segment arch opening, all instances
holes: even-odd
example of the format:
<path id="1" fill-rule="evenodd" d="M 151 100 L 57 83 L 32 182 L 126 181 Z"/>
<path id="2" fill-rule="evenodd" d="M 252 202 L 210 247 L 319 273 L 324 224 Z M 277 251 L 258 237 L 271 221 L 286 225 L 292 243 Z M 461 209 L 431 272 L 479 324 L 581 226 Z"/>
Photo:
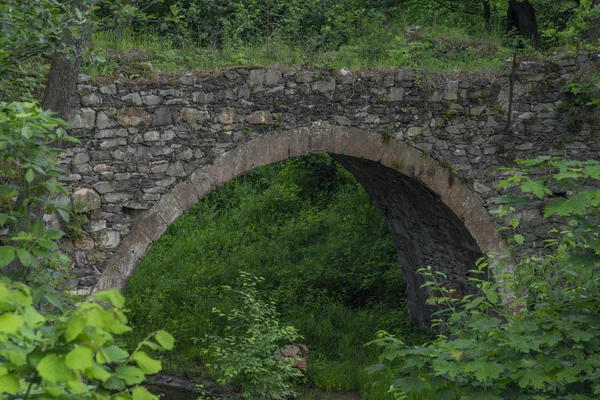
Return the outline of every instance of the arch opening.
<path id="1" fill-rule="evenodd" d="M 419 325 L 427 324 L 431 311 L 425 302 L 427 295 L 420 288 L 423 279 L 415 273 L 418 268 L 429 265 L 447 274 L 452 287 L 465 287 L 467 272 L 482 253 L 501 250 L 505 246 L 502 238 L 497 234 L 494 223 L 478 198 L 437 161 L 418 150 L 396 140 L 383 141 L 380 135 L 355 129 L 336 127 L 318 123 L 306 128 L 281 132 L 250 141 L 220 156 L 211 164 L 200 168 L 179 184 L 140 219 L 109 261 L 95 289 L 115 287 L 121 290 L 149 248 L 182 213 L 197 203 L 217 187 L 253 169 L 289 158 L 316 153 L 328 153 L 345 167 L 365 188 L 383 215 L 398 252 L 407 289 L 409 311 Z"/>

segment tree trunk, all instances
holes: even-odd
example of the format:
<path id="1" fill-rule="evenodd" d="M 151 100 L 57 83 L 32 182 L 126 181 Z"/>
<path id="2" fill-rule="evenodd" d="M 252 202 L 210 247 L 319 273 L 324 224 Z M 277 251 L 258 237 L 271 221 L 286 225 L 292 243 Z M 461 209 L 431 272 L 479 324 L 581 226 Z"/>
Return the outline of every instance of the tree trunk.
<path id="1" fill-rule="evenodd" d="M 507 19 L 508 23 L 507 27 L 509 31 L 516 27 L 518 31 L 525 39 L 530 40 L 534 49 L 538 49 L 540 45 L 540 37 L 537 22 L 536 11 L 532 4 L 527 0 L 510 0 L 509 3 Z"/>
<path id="2" fill-rule="evenodd" d="M 80 62 L 78 57 L 73 61 L 66 58 L 56 58 L 52 60 L 51 66 L 42 101 L 42 108 L 51 110 L 55 112 L 60 119 L 68 120 L 71 104 L 71 98 L 74 93 L 76 83 L 79 72 Z"/>
<path id="3" fill-rule="evenodd" d="M 490 8 L 489 0 L 483 0 L 482 2 L 486 29 L 488 32 L 491 31 L 491 6 Z"/>

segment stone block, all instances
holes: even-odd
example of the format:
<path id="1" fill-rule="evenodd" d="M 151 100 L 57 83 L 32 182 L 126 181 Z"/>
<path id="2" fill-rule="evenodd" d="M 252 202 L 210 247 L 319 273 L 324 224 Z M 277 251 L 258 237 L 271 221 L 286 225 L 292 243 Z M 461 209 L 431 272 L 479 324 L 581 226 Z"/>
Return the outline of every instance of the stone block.
<path id="1" fill-rule="evenodd" d="M 101 105 L 102 103 L 102 97 L 97 93 L 91 93 L 84 95 L 81 97 L 82 103 L 83 106 L 88 107 L 97 107 Z"/>
<path id="2" fill-rule="evenodd" d="M 146 95 L 142 96 L 142 100 L 143 104 L 150 106 L 160 105 L 163 101 L 163 97 L 150 94 L 152 95 Z"/>
<path id="3" fill-rule="evenodd" d="M 231 108 L 230 108 L 222 110 L 217 116 L 217 119 L 219 123 L 226 124 L 231 124 L 235 122 L 236 118 L 236 111 Z"/>
<path id="4" fill-rule="evenodd" d="M 210 113 L 206 110 L 200 110 L 192 108 L 183 108 L 180 113 L 181 120 L 190 124 L 201 124 L 210 119 Z"/>
<path id="5" fill-rule="evenodd" d="M 148 126 L 152 120 L 151 116 L 144 109 L 136 107 L 130 107 L 119 110 L 119 119 L 120 123 L 124 126 L 131 126 L 135 127 L 140 126 Z"/>
<path id="6" fill-rule="evenodd" d="M 163 195 L 161 199 L 152 210 L 154 212 L 168 225 L 174 222 L 183 212 L 183 211 L 174 197 L 172 193 L 168 193 Z"/>
<path id="7" fill-rule="evenodd" d="M 113 128 L 119 126 L 119 122 L 109 116 L 106 112 L 102 111 L 99 111 L 97 116 L 97 120 L 96 124 L 98 129 L 104 130 L 109 128 Z"/>
<path id="8" fill-rule="evenodd" d="M 72 201 L 76 212 L 87 212 L 95 210 L 101 207 L 101 198 L 95 190 L 87 188 L 81 188 L 74 192 L 72 196 Z"/>
<path id="9" fill-rule="evenodd" d="M 282 73 L 278 70 L 272 69 L 270 69 L 265 71 L 264 76 L 264 84 L 270 86 L 278 84 L 281 81 L 282 77 Z"/>
<path id="10" fill-rule="evenodd" d="M 71 110 L 69 117 L 67 125 L 67 129 L 92 129 L 95 127 L 96 119 L 96 112 L 89 108 L 75 108 Z"/>
<path id="11" fill-rule="evenodd" d="M 322 93 L 327 92 L 334 91 L 336 88 L 336 82 L 334 78 L 328 78 L 330 79 L 326 79 L 315 82 L 311 86 L 313 91 Z"/>
<path id="12" fill-rule="evenodd" d="M 271 125 L 273 122 L 273 116 L 270 111 L 266 110 L 268 111 L 256 111 L 247 116 L 246 117 L 246 121 L 251 124 L 256 125 Z"/>
<path id="13" fill-rule="evenodd" d="M 214 100 L 214 94 L 212 93 L 199 92 L 196 92 L 192 93 L 192 98 L 194 102 L 204 104 L 212 103 Z"/>
<path id="14" fill-rule="evenodd" d="M 173 125 L 173 117 L 171 109 L 168 107 L 158 107 L 154 112 L 152 116 L 152 122 L 151 126 L 153 127 Z"/>
<path id="15" fill-rule="evenodd" d="M 199 202 L 199 198 L 193 183 L 189 180 L 184 180 L 186 181 L 181 182 L 174 188 L 173 193 L 173 197 L 177 202 L 183 211 L 187 210 L 191 207 Z"/>
<path id="16" fill-rule="evenodd" d="M 121 98 L 121 99 L 125 104 L 130 105 L 140 106 L 144 104 L 140 95 L 140 94 L 136 92 L 137 93 L 131 93 L 122 97 Z"/>
<path id="17" fill-rule="evenodd" d="M 263 70 L 259 69 L 254 69 L 249 72 L 249 74 L 247 80 L 248 84 L 252 85 L 253 86 L 260 86 L 263 84 L 265 77 L 265 73 Z"/>
<path id="18" fill-rule="evenodd" d="M 300 83 L 306 83 L 313 82 L 314 80 L 314 72 L 310 71 L 300 71 L 302 72 L 298 72 L 295 76 L 295 82 Z"/>

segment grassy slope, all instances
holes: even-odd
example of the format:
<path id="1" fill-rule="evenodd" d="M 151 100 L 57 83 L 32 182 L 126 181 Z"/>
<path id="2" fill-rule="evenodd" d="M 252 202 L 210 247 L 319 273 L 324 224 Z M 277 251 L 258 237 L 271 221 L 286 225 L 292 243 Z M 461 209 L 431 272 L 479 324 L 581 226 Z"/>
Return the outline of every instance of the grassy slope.
<path id="1" fill-rule="evenodd" d="M 491 32 L 471 31 L 459 26 L 433 23 L 420 28 L 414 33 L 408 34 L 405 23 L 395 21 L 384 26 L 377 23 L 367 24 L 347 43 L 338 48 L 316 47 L 309 44 L 295 45 L 276 37 L 270 39 L 268 48 L 262 40 L 230 48 L 199 48 L 194 43 L 182 42 L 149 29 L 141 33 L 117 33 L 110 31 L 96 34 L 93 39 L 95 51 L 108 59 L 106 63 L 88 63 L 83 70 L 96 77 L 105 76 L 119 76 L 131 79 L 156 76 L 160 74 L 180 74 L 185 71 L 212 70 L 236 66 L 305 66 L 309 67 L 339 69 L 343 67 L 352 69 L 413 67 L 432 72 L 464 70 L 495 71 L 509 56 L 511 51 L 498 29 Z"/>
<path id="2" fill-rule="evenodd" d="M 177 336 L 178 350 L 165 364 L 167 372 L 181 374 L 201 374 L 201 350 L 205 336 L 222 331 L 225 325 L 210 311 L 215 307 L 225 310 L 234 306 L 219 287 L 235 282 L 239 269 L 266 278 L 263 293 L 275 299 L 285 322 L 299 329 L 311 351 L 309 386 L 326 392 L 360 390 L 364 399 L 385 399 L 385 387 L 373 387 L 374 380 L 362 368 L 376 362 L 375 349 L 362 346 L 381 328 L 394 333 L 416 342 L 421 338 L 414 333 L 404 307 L 404 288 L 394 247 L 386 231 L 382 218 L 362 188 L 344 171 L 323 156 L 304 161 L 289 161 L 281 165 L 267 167 L 219 189 L 179 219 L 153 247 L 129 282 L 125 290 L 131 321 L 138 335 L 163 327 Z M 131 338 L 133 344 L 142 336 Z"/>

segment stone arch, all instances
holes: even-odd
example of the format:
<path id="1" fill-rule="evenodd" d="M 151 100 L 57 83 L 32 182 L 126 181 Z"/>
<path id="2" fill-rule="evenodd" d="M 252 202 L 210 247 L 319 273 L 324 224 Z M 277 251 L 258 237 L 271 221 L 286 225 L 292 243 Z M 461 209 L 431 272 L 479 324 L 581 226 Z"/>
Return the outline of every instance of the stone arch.
<path id="1" fill-rule="evenodd" d="M 502 251 L 506 247 L 503 239 L 496 231 L 496 224 L 486 210 L 480 198 L 457 179 L 453 173 L 425 153 L 396 139 L 383 140 L 380 134 L 368 132 L 363 130 L 320 123 L 308 127 L 274 133 L 247 142 L 221 155 L 212 163 L 201 167 L 177 185 L 140 218 L 109 260 L 96 286 L 96 290 L 115 288 L 121 290 L 151 246 L 179 216 L 216 188 L 256 168 L 290 158 L 316 153 L 328 153 L 352 173 L 365 188 L 384 216 L 397 249 L 407 287 L 409 309 L 418 324 L 424 324 L 429 318 L 430 309 L 425 305 L 426 295 L 420 288 L 423 279 L 414 273 L 420 267 L 431 265 L 447 274 L 449 283 L 464 287 L 467 273 L 481 253 Z"/>

